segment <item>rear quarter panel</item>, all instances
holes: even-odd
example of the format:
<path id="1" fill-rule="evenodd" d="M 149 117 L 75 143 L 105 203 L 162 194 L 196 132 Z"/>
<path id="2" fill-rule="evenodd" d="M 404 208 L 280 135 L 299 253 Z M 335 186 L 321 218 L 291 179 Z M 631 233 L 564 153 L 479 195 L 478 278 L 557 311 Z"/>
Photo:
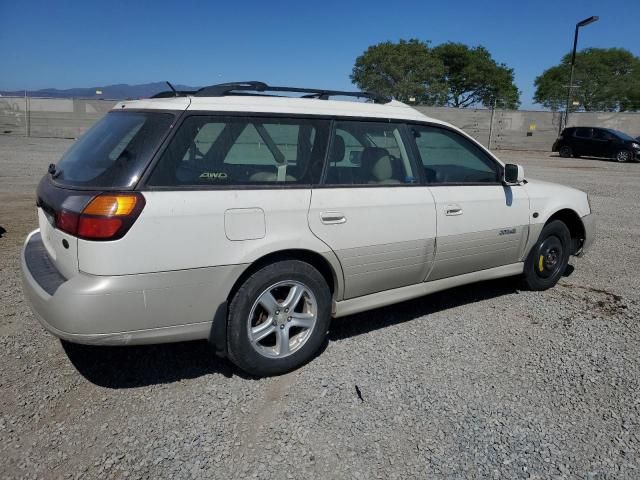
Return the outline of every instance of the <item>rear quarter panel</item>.
<path id="1" fill-rule="evenodd" d="M 108 242 L 78 241 L 79 267 L 81 271 L 96 275 L 122 275 L 168 271 L 250 263 L 269 253 L 289 249 L 303 249 L 321 253 L 331 250 L 311 233 L 308 227 L 307 216 L 311 195 L 311 189 L 275 189 L 245 190 L 232 190 L 188 191 L 159 191 L 143 192 L 147 203 L 140 216 L 130 230 L 122 239 Z"/>

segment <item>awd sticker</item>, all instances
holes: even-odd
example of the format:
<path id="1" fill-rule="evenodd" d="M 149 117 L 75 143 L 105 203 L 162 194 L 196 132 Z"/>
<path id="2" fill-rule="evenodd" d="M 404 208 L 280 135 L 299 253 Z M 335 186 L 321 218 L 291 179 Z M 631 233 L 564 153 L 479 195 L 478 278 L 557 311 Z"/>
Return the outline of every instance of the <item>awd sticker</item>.
<path id="1" fill-rule="evenodd" d="M 516 233 L 516 228 L 513 228 L 509 229 L 504 229 L 499 231 L 498 235 L 500 236 L 514 234 Z"/>
<path id="2" fill-rule="evenodd" d="M 223 172 L 204 172 L 198 177 L 202 179 L 217 180 L 226 180 L 228 177 L 227 173 Z"/>

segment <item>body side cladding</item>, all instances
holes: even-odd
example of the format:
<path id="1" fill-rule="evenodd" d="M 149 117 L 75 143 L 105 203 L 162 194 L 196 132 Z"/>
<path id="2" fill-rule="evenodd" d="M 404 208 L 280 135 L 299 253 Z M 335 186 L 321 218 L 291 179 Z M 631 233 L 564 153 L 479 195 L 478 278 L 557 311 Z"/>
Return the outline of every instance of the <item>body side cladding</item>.
<path id="1" fill-rule="evenodd" d="M 425 282 L 363 296 L 334 303 L 334 318 L 337 318 L 396 303 L 420 297 L 443 290 L 480 281 L 518 275 L 522 273 L 525 265 L 521 262 L 516 263 L 441 279 Z"/>

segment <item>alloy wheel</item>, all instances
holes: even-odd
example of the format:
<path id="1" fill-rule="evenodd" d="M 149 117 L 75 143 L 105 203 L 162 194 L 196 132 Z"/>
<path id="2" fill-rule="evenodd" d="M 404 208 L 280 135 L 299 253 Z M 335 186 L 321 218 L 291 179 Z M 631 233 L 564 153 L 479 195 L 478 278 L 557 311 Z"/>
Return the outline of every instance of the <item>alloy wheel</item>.
<path id="1" fill-rule="evenodd" d="M 625 150 L 622 150 L 618 152 L 616 156 L 616 160 L 619 162 L 627 162 L 631 159 L 631 155 L 629 151 Z"/>
<path id="2" fill-rule="evenodd" d="M 273 284 L 262 292 L 254 303 L 249 314 L 247 331 L 251 345 L 257 352 L 266 357 L 273 358 L 281 358 L 289 356 L 297 351 L 307 342 L 316 324 L 318 309 L 316 299 L 311 289 L 301 282 L 291 280 L 287 280 Z"/>

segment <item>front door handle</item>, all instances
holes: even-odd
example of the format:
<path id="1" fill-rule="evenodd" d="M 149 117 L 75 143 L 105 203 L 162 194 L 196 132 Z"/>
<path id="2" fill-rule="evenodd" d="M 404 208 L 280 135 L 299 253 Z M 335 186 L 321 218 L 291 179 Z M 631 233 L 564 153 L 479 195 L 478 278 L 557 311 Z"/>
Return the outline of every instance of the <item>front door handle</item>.
<path id="1" fill-rule="evenodd" d="M 328 225 L 342 224 L 346 223 L 346 217 L 340 212 L 322 212 L 320 215 L 322 223 Z"/>
<path id="2" fill-rule="evenodd" d="M 449 216 L 455 216 L 462 215 L 463 211 L 461 206 L 453 204 L 454 205 L 448 205 L 445 210 L 446 215 Z"/>

